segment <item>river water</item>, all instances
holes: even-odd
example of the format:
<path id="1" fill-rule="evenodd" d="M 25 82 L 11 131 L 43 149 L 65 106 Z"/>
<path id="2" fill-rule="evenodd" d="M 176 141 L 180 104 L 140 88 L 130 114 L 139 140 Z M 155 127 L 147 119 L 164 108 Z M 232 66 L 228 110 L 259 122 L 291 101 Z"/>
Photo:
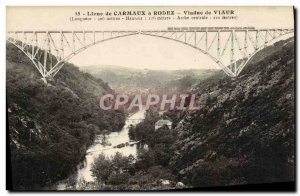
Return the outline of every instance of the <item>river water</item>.
<path id="1" fill-rule="evenodd" d="M 93 176 L 91 171 L 90 171 L 95 159 L 102 153 L 109 157 L 114 155 L 119 152 L 126 156 L 133 155 L 135 158 L 137 155 L 137 146 L 136 141 L 130 141 L 128 133 L 129 133 L 129 129 L 130 125 L 135 125 L 140 122 L 136 120 L 133 121 L 132 119 L 144 119 L 145 109 L 143 109 L 129 116 L 125 122 L 125 124 L 121 131 L 117 132 L 112 132 L 103 139 L 103 135 L 96 135 L 94 143 L 87 151 L 85 157 L 84 162 L 79 165 L 78 166 L 76 177 L 77 180 L 76 185 L 84 180 L 86 182 L 92 182 L 95 180 Z M 56 190 L 64 190 L 67 188 L 67 184 L 64 180 L 56 184 Z M 121 148 L 115 147 L 120 144 L 127 144 L 128 144 Z"/>

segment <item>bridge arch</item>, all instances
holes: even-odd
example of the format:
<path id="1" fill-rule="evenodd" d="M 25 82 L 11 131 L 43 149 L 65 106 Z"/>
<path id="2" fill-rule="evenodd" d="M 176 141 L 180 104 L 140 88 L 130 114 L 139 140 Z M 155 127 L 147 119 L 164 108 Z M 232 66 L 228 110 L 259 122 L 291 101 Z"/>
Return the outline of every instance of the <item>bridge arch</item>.
<path id="1" fill-rule="evenodd" d="M 89 48 L 97 45 L 104 42 L 119 38 L 127 37 L 135 35 L 140 35 L 147 36 L 156 37 L 173 41 L 183 44 L 201 52 L 203 54 L 207 56 L 212 60 L 219 65 L 219 67 L 223 69 L 226 74 L 230 74 L 227 67 L 224 65 L 216 58 L 210 54 L 204 51 L 203 49 L 199 48 L 196 47 L 191 44 L 183 42 L 183 41 L 167 38 L 168 37 L 150 35 L 141 33 L 137 33 L 135 34 L 122 36 L 109 39 L 101 40 L 97 42 L 91 44 L 85 47 L 79 49 L 73 53 L 69 55 L 62 60 L 63 61 L 67 62 L 68 61 L 76 55 L 84 51 Z"/>

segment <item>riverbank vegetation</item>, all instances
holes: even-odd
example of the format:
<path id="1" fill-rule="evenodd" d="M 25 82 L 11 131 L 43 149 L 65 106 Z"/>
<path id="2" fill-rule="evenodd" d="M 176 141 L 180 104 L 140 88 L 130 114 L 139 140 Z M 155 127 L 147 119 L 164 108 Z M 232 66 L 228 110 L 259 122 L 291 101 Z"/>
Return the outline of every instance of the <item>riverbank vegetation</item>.
<path id="1" fill-rule="evenodd" d="M 145 114 L 145 120 L 135 126 L 130 127 L 129 134 L 130 138 L 140 142 L 139 144 L 137 157 L 131 156 L 124 156 L 119 153 L 111 157 L 107 157 L 103 154 L 99 155 L 93 164 L 91 170 L 96 180 L 95 182 L 89 183 L 84 182 L 76 189 L 87 189 L 122 190 L 156 190 L 165 189 L 184 188 L 183 184 L 178 182 L 175 175 L 172 172 L 168 165 L 171 157 L 171 147 L 176 140 L 177 134 L 175 130 L 171 130 L 167 127 L 162 127 L 155 131 L 155 123 L 160 117 L 157 112 L 147 111 Z"/>

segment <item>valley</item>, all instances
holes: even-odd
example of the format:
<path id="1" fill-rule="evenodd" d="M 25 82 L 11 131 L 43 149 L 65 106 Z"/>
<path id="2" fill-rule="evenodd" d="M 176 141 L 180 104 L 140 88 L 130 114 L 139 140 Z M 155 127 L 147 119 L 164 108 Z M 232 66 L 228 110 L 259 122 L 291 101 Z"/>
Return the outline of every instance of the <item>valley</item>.
<path id="1" fill-rule="evenodd" d="M 278 42 L 260 51 L 236 78 L 230 78 L 220 70 L 167 70 L 133 69 L 120 66 L 94 65 L 80 68 L 68 63 L 48 86 L 41 81 L 37 72 L 25 55 L 11 45 L 7 43 L 7 103 L 9 139 L 13 184 L 15 190 L 38 190 L 50 187 L 57 190 L 156 190 L 251 184 L 255 183 L 288 182 L 294 181 L 295 152 L 294 91 L 294 38 L 289 38 Z M 153 94 L 174 93 L 174 92 L 195 94 L 200 101 L 200 108 L 192 111 L 186 110 L 177 111 L 171 110 L 144 110 L 129 112 L 121 109 L 104 111 L 99 108 L 99 97 L 105 94 L 126 94 L 133 95 L 138 93 Z M 158 121 L 165 123 L 158 127 Z"/>

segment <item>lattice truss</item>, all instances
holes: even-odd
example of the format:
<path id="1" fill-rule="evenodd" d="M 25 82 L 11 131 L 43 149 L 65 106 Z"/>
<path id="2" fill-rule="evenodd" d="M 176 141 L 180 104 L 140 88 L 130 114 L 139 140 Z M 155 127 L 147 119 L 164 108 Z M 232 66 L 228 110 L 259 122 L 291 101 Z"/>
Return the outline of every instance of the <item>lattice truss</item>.
<path id="1" fill-rule="evenodd" d="M 75 55 L 92 46 L 104 41 L 137 34 L 137 32 L 133 31 L 15 31 L 13 32 L 8 32 L 8 41 L 12 43 L 26 54 L 30 58 L 37 69 L 43 78 L 53 78 L 59 71 L 63 67 L 64 63 L 71 59 Z"/>
<path id="2" fill-rule="evenodd" d="M 101 42 L 108 40 L 139 34 L 158 37 L 177 41 L 192 47 L 207 55 L 219 65 L 228 76 L 235 77 L 239 74 L 251 58 L 260 50 L 275 39 L 289 33 L 293 33 L 294 29 L 244 29 L 234 30 L 230 29 L 216 30 L 211 30 L 210 29 L 195 31 L 9 31 L 6 39 L 24 52 L 31 60 L 43 78 L 53 78 L 59 71 L 67 61 L 77 54 L 86 49 Z"/>

